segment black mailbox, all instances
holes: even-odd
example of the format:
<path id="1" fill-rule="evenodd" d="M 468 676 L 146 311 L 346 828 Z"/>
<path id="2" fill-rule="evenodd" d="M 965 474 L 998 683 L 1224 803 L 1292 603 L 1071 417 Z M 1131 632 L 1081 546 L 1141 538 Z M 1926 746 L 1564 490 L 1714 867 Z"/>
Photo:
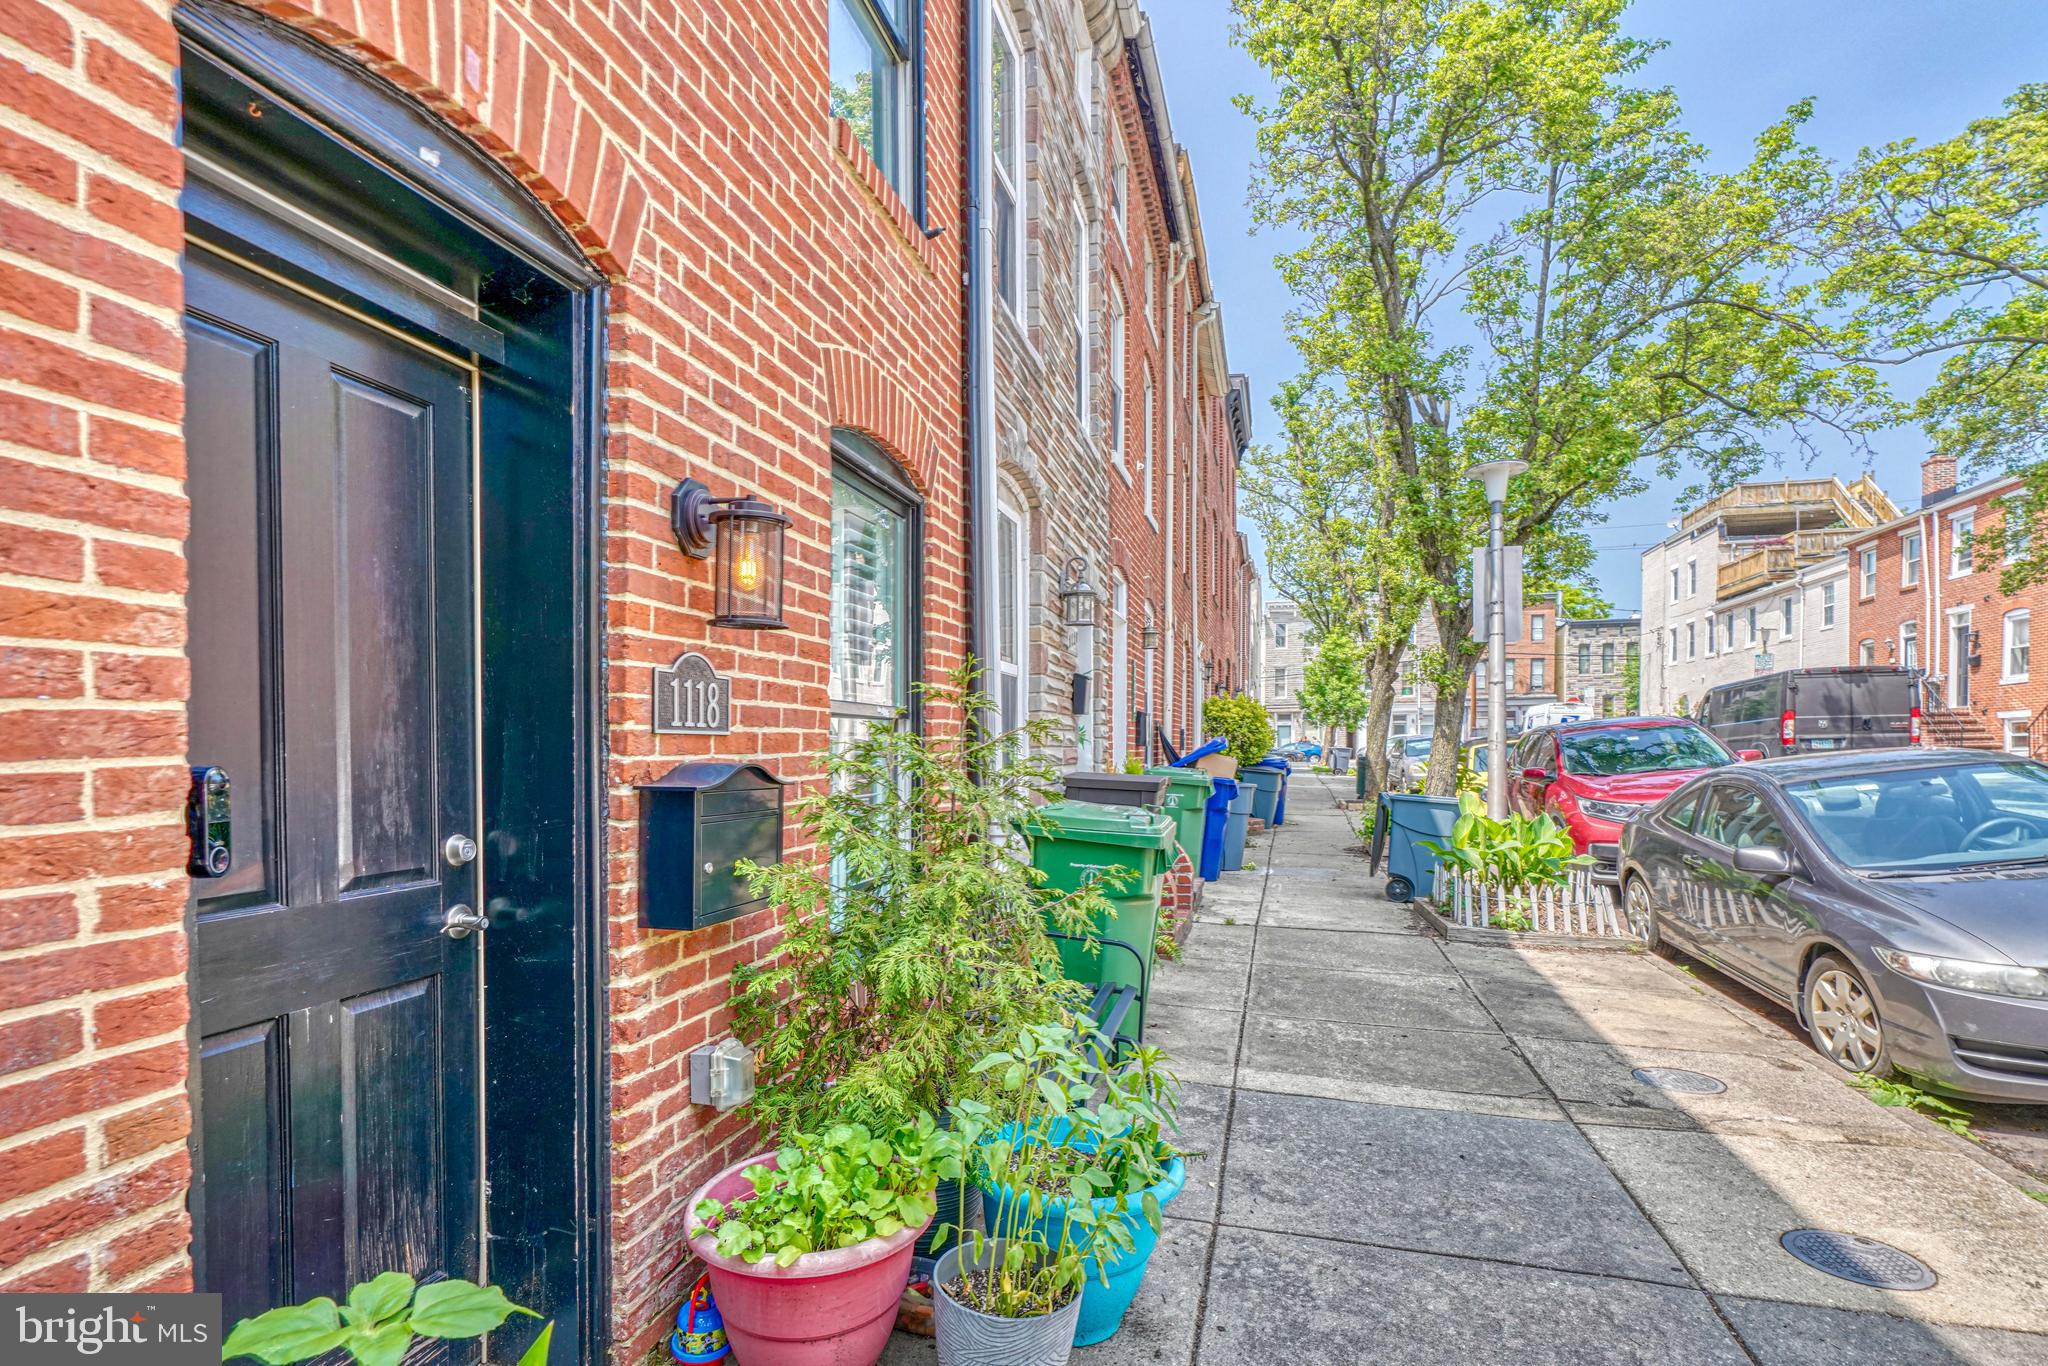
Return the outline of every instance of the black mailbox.
<path id="1" fill-rule="evenodd" d="M 640 785 L 642 866 L 641 921 L 654 929 L 694 929 L 727 920 L 765 905 L 767 899 L 754 896 L 734 866 L 744 858 L 765 866 L 780 862 L 783 854 L 783 782 L 756 763 L 695 762 L 678 766 L 656 782 Z"/>

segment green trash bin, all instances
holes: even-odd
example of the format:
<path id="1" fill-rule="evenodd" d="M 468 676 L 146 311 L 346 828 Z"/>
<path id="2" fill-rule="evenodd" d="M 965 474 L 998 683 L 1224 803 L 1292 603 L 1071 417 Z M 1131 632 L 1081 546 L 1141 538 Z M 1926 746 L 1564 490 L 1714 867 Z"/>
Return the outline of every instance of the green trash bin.
<path id="1" fill-rule="evenodd" d="M 1173 817 L 1152 809 L 1060 800 L 1039 808 L 1026 822 L 1035 867 L 1047 874 L 1046 888 L 1057 891 L 1076 891 L 1111 868 L 1125 869 L 1123 876 L 1102 880 L 1115 916 L 1092 927 L 1100 952 L 1091 953 L 1082 942 L 1066 938 L 1056 941 L 1067 978 L 1095 986 L 1106 982 L 1136 986 L 1139 1004 L 1118 1031 L 1133 1040 L 1141 1040 L 1156 937 L 1162 874 L 1171 866 L 1177 826 Z"/>
<path id="2" fill-rule="evenodd" d="M 1206 808 L 1213 786 L 1210 776 L 1195 769 L 1156 766 L 1146 770 L 1147 776 L 1163 776 L 1169 781 L 1160 806 L 1175 821 L 1177 842 L 1194 867 L 1199 868 L 1206 821 Z M 1173 865 L 1169 855 L 1168 868 Z"/>

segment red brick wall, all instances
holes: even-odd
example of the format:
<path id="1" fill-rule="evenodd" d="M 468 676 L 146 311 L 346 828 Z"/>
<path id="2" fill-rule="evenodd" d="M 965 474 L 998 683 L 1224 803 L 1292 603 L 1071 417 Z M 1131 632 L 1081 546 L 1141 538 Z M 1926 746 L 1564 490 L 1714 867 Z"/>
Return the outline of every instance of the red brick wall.
<path id="1" fill-rule="evenodd" d="M 635 783 L 705 753 L 756 756 L 807 784 L 826 736 L 830 427 L 858 426 L 900 457 L 926 495 L 925 677 L 964 651 L 957 7 L 930 6 L 927 45 L 930 220 L 955 229 L 931 241 L 827 112 L 823 5 L 732 6 L 700 0 L 644 7 L 479 0 L 264 5 L 405 85 L 513 167 L 612 274 L 606 538 L 615 1353 L 633 1360 L 655 1345 L 682 1284 L 681 1224 L 691 1184 L 747 1141 L 743 1121 L 689 1108 L 683 1052 L 725 1030 L 726 971 L 770 944 L 766 914 L 695 934 L 648 934 L 637 925 Z M 21 67 L 4 85 L 0 347 L 14 388 L 0 402 L 0 926 L 0 1146 L 0 1287 L 180 1285 L 186 1278 L 182 838 L 184 719 L 180 297 L 172 34 L 161 3 L 21 0 L 0 10 L 0 29 Z M 667 489 L 691 473 L 723 492 L 753 488 L 790 513 L 788 633 L 710 632 L 709 565 L 682 558 L 668 534 Z M 649 735 L 648 668 L 695 647 L 734 678 L 734 734 L 718 741 Z"/>
<path id="2" fill-rule="evenodd" d="M 2035 585 L 2010 598 L 1999 589 L 2000 565 L 1995 559 L 1973 557 L 1967 574 L 1950 576 L 1954 514 L 1971 510 L 1979 534 L 1998 526 L 2003 515 L 1995 504 L 2002 487 L 1938 503 L 1908 522 L 1849 544 L 1849 661 L 1858 662 L 1861 641 L 1873 641 L 1875 664 L 1899 663 L 1896 646 L 1903 623 L 1910 620 L 1918 626 L 1919 667 L 1939 677 L 1941 697 L 1953 701 L 1957 668 L 1968 670 L 1970 693 L 1967 715 L 1945 725 L 1937 720 L 1926 729 L 1929 743 L 2002 744 L 2004 712 L 2026 712 L 2031 718 L 2035 753 L 2048 753 L 2043 713 L 2048 706 L 2048 665 L 2032 664 L 2025 682 L 2003 680 L 2004 616 L 2015 609 L 2029 610 L 2035 632 L 2048 617 L 2048 585 Z M 1978 663 L 1957 659 L 1949 635 L 1949 612 L 1970 607 L 1972 627 L 1979 633 Z M 1917 530 L 1924 540 L 1919 584 L 1901 586 L 1902 536 Z M 1863 596 L 1860 554 L 1873 545 L 1878 552 L 1875 593 Z"/>
<path id="3" fill-rule="evenodd" d="M 0 370 L 8 379 L 0 398 L 0 1291 L 187 1288 L 186 1014 L 182 806 L 185 783 L 184 533 L 178 185 L 171 30 L 154 5 L 21 2 L 0 9 L 9 69 L 0 94 Z"/>

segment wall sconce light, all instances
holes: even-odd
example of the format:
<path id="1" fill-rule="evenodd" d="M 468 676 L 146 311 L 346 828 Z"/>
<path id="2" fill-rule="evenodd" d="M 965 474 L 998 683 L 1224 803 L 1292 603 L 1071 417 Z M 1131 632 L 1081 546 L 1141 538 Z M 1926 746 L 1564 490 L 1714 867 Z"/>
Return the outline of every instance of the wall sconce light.
<path id="1" fill-rule="evenodd" d="M 1156 650 L 1160 647 L 1162 639 L 1162 632 L 1157 626 L 1148 624 L 1141 628 L 1140 637 L 1141 648 L 1146 651 Z"/>
<path id="2" fill-rule="evenodd" d="M 1095 612 L 1100 593 L 1086 580 L 1088 562 L 1084 556 L 1075 555 L 1067 563 L 1064 576 L 1058 590 L 1062 605 L 1062 619 L 1067 626 L 1077 628 L 1095 625 Z"/>
<path id="3" fill-rule="evenodd" d="M 716 600 L 712 626 L 747 629 L 788 629 L 783 617 L 784 539 L 790 518 L 765 502 L 749 495 L 715 499 L 701 482 L 687 478 L 674 492 L 671 514 L 672 528 L 682 551 L 696 559 L 716 555 L 714 576 Z"/>

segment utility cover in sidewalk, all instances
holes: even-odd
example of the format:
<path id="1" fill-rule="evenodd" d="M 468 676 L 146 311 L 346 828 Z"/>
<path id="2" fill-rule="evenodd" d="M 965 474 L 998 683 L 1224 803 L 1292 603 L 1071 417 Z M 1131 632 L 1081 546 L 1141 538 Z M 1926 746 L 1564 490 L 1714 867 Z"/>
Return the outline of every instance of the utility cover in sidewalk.
<path id="1" fill-rule="evenodd" d="M 1909 1254 L 1884 1243 L 1856 1235 L 1812 1229 L 1795 1229 L 1781 1236 L 1781 1245 L 1797 1259 L 1825 1273 L 1868 1287 L 1901 1291 L 1924 1291 L 1936 1285 L 1936 1275 L 1926 1264 Z"/>
<path id="2" fill-rule="evenodd" d="M 1697 1095 L 1719 1094 L 1727 1090 L 1725 1083 L 1711 1075 L 1684 1069 L 1660 1067 L 1634 1068 L 1631 1075 L 1644 1085 L 1668 1092 Z"/>

